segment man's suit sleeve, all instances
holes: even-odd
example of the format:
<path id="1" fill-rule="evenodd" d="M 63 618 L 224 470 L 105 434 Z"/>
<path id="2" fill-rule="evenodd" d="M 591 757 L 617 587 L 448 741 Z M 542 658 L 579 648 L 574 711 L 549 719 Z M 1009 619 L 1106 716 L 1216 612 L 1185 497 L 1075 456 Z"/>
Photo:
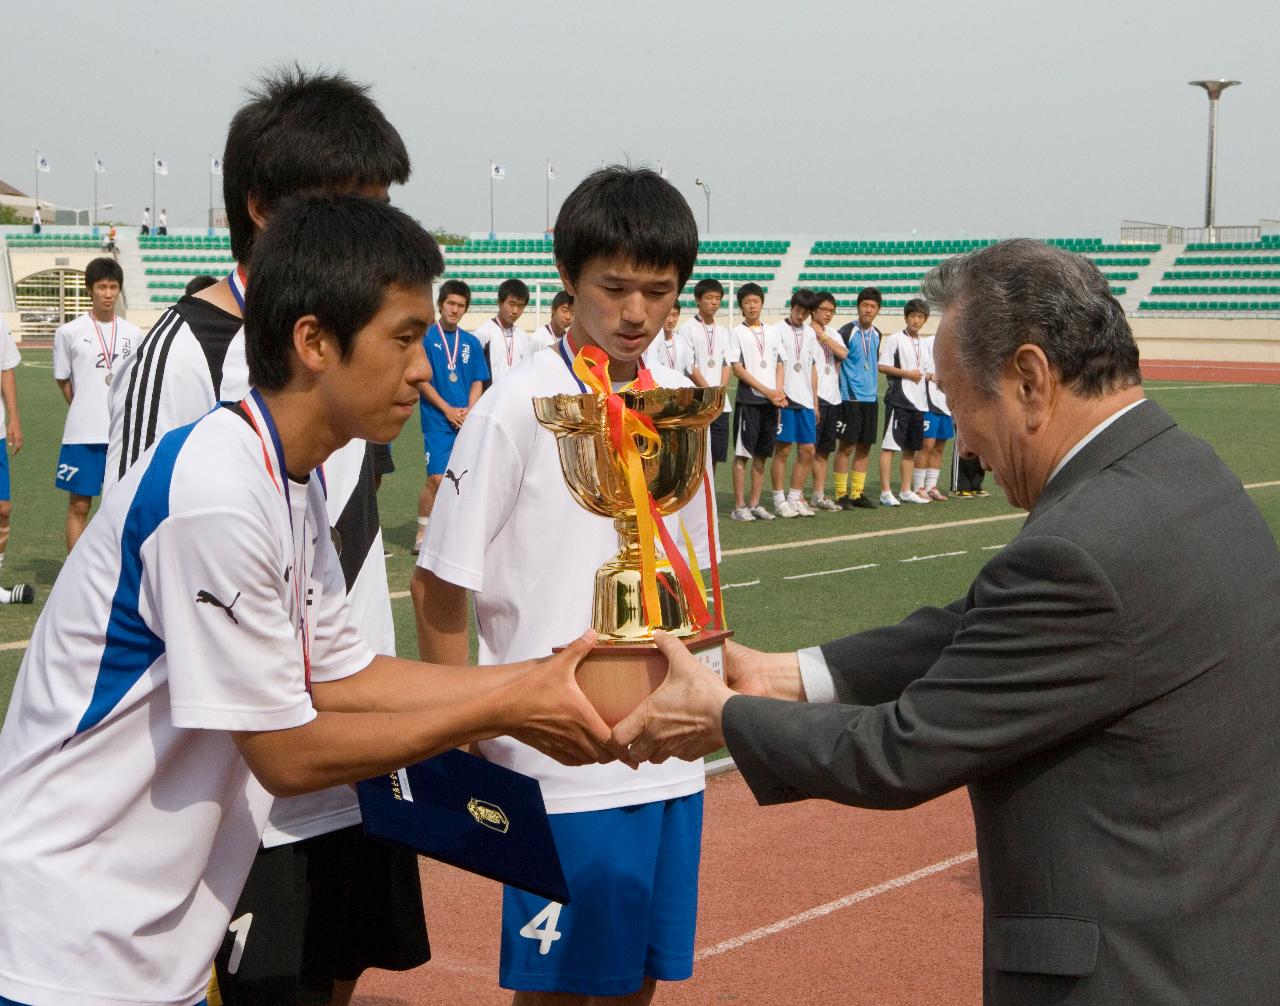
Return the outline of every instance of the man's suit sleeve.
<path id="1" fill-rule="evenodd" d="M 1015 541 L 990 562 L 975 582 L 957 632 L 935 661 L 895 698 L 872 705 L 789 703 L 744 696 L 733 697 L 725 706 L 722 725 L 730 752 L 761 804 L 815 797 L 866 807 L 899 808 L 917 804 L 1090 731 L 1123 713 L 1131 699 L 1134 662 L 1123 604 L 1097 561 L 1072 541 L 1040 535 Z M 891 655 L 895 639 L 900 650 L 926 661 L 939 636 L 941 613 L 921 613 L 896 627 L 841 641 L 837 682 L 842 697 L 859 695 L 857 666 L 883 661 L 890 671 L 904 671 L 911 659 L 895 662 Z M 893 678 L 891 673 L 867 673 L 863 701 Z"/>

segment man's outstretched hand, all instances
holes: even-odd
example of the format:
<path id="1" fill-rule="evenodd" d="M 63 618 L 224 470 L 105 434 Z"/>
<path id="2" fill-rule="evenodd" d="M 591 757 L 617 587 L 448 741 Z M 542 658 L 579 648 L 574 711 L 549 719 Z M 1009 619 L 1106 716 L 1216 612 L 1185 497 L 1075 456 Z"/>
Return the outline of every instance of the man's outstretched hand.
<path id="1" fill-rule="evenodd" d="M 650 761 L 660 763 L 671 757 L 693 760 L 719 749 L 724 743 L 721 725 L 721 715 L 724 704 L 734 693 L 711 671 L 700 663 L 676 636 L 655 632 L 655 642 L 670 664 L 667 677 L 648 699 L 615 726 L 613 734 L 614 749 L 626 750 L 633 762 Z"/>

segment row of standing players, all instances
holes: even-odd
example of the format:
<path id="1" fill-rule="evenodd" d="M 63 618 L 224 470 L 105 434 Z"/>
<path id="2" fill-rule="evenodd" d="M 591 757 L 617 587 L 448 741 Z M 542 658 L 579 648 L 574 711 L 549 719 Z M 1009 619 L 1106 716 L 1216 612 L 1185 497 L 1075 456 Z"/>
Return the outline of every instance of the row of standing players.
<path id="1" fill-rule="evenodd" d="M 743 283 L 735 293 L 742 320 L 731 331 L 716 320 L 725 292 L 719 280 L 703 279 L 695 287 L 697 313 L 682 324 L 677 303 L 643 358 L 686 376 L 698 387 L 726 387 L 725 411 L 711 426 L 712 462 L 727 462 L 732 445 L 735 502 L 730 518 L 743 522 L 948 500 L 938 485 L 945 443 L 955 435 L 945 396 L 933 378 L 932 337 L 922 332 L 930 313 L 926 302 L 914 298 L 905 306 L 903 330 L 885 337 L 874 324 L 883 303 L 879 290 L 868 286 L 857 295 L 857 319 L 837 328 L 832 325 L 839 303 L 829 291 L 796 290 L 787 317 L 771 327 L 761 322 L 765 291 L 755 283 Z M 554 346 L 572 324 L 573 298 L 561 291 L 552 302 L 550 320 L 533 333 L 516 325 L 530 300 L 528 286 L 510 278 L 499 287 L 497 314 L 470 334 L 458 326 L 470 307 L 470 288 L 461 280 L 446 281 L 437 292 L 438 320 L 423 337 L 433 376 L 421 386 L 420 412 L 427 479 L 419 498 L 418 529 L 413 551 L 419 553 L 439 486 L 462 477 L 449 466 L 453 443 L 481 393 L 531 353 Z M 975 459 L 961 460 L 954 492 L 961 498 L 985 497 L 982 468 Z M 871 447 L 880 441 L 880 493 L 878 499 L 865 492 Z M 887 376 L 884 430 L 879 434 L 879 374 Z M 770 467 L 774 511 L 762 506 L 766 462 Z M 900 456 L 900 492 L 890 490 L 893 455 Z M 727 392 L 731 375 L 738 378 L 736 402 L 731 408 Z M 833 470 L 834 498 L 826 492 L 828 464 Z M 796 450 L 789 483 L 785 471 L 794 445 Z M 812 477 L 812 492 L 807 500 L 803 490 Z"/>

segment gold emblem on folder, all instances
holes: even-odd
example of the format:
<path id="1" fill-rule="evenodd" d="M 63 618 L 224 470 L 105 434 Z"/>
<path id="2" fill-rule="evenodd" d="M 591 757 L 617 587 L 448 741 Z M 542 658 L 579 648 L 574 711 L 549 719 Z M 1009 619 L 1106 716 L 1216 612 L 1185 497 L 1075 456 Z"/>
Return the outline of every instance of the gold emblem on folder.
<path id="1" fill-rule="evenodd" d="M 507 817 L 500 807 L 477 798 L 472 798 L 467 805 L 467 810 L 478 823 L 485 827 L 503 834 L 508 832 L 510 823 Z"/>

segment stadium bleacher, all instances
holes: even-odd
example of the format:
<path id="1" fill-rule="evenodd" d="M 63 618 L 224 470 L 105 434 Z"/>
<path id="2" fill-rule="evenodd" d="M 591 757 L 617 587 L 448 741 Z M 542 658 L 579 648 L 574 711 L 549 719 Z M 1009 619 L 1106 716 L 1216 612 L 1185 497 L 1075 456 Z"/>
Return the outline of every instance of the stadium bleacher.
<path id="1" fill-rule="evenodd" d="M 1189 243 L 1174 260 L 1172 269 L 1166 270 L 1137 307 L 1143 315 L 1177 314 L 1247 316 L 1280 314 L 1280 273 L 1280 235 L 1265 235 L 1256 242 Z"/>

